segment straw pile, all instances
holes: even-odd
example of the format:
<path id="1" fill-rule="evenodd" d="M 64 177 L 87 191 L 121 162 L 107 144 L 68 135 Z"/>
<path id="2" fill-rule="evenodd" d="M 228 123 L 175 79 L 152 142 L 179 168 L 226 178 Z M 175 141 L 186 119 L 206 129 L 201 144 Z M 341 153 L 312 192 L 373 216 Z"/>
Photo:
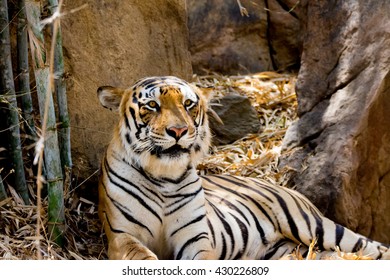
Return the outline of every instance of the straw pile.
<path id="1" fill-rule="evenodd" d="M 198 166 L 201 173 L 226 173 L 261 178 L 273 184 L 282 185 L 286 184 L 286 172 L 280 172 L 277 166 L 283 137 L 288 127 L 296 117 L 295 77 L 291 75 L 269 72 L 246 76 L 227 76 L 214 75 L 194 77 L 194 82 L 202 86 L 214 88 L 216 97 L 220 97 L 232 91 L 249 97 L 250 101 L 257 111 L 263 130 L 257 135 L 250 135 L 231 144 L 212 148 L 211 154 Z M 78 259 L 103 259 L 107 258 L 105 249 L 106 243 L 97 214 L 97 204 L 77 195 L 74 190 L 65 190 L 66 216 L 67 228 L 65 247 L 61 248 L 51 242 L 45 226 L 38 234 L 36 230 L 37 219 L 41 219 L 42 224 L 46 226 L 47 218 L 47 201 L 43 201 L 43 209 L 39 216 L 35 206 L 25 206 L 15 191 L 9 186 L 11 197 L 0 203 L 0 259 L 37 259 L 37 250 L 39 250 L 43 259 Z M 345 254 L 341 252 L 336 253 L 343 258 L 357 259 L 356 254 Z M 297 252 L 289 257 L 291 259 L 303 259 Z M 34 194 L 35 182 L 30 181 L 30 193 Z M 309 256 L 315 256 L 315 251 Z"/>
<path id="2" fill-rule="evenodd" d="M 199 84 L 203 86 L 211 86 L 215 88 L 215 93 L 216 97 L 221 97 L 229 92 L 233 92 L 247 96 L 250 100 L 252 105 L 256 110 L 263 130 L 258 134 L 250 135 L 231 144 L 215 147 L 213 147 L 211 154 L 197 168 L 205 174 L 214 173 L 224 173 L 261 178 L 273 184 L 277 184 L 284 185 L 286 181 L 286 173 L 279 172 L 277 166 L 280 153 L 282 140 L 288 127 L 296 118 L 296 113 L 295 76 L 270 72 L 264 72 L 250 76 L 232 76 L 228 77 L 216 76 L 205 76 L 197 78 Z"/>

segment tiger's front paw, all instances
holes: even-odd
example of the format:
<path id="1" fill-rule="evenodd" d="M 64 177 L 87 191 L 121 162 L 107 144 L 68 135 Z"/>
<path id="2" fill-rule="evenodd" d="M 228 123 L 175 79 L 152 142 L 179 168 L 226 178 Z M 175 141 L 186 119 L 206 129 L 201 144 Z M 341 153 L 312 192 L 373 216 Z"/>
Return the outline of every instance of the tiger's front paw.
<path id="1" fill-rule="evenodd" d="M 132 238 L 127 235 L 119 235 L 109 243 L 108 253 L 109 259 L 122 260 L 157 260 L 158 258 L 154 253 L 140 242 Z"/>
<path id="2" fill-rule="evenodd" d="M 121 248 L 121 250 L 115 250 L 113 249 L 109 250 L 108 254 L 110 259 L 123 260 L 158 260 L 157 256 L 151 251 L 145 247 L 135 246 L 134 247 L 128 248 Z"/>

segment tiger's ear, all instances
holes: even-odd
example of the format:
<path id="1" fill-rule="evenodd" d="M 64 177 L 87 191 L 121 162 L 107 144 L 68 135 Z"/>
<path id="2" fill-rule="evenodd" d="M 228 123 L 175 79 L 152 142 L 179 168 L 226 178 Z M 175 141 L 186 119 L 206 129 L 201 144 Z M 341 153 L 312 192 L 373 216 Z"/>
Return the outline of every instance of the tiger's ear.
<path id="1" fill-rule="evenodd" d="M 118 111 L 119 107 L 124 91 L 123 89 L 113 87 L 109 86 L 102 86 L 98 88 L 97 93 L 100 102 L 102 106 L 111 110 L 113 110 Z"/>
<path id="2" fill-rule="evenodd" d="M 214 96 L 214 88 L 210 87 L 198 87 L 198 91 L 202 96 L 202 97 L 207 103 L 207 114 L 211 117 L 215 119 L 216 121 L 222 125 L 224 124 L 222 120 L 216 112 L 212 109 L 211 105 L 215 105 L 210 103 Z"/>
<path id="3" fill-rule="evenodd" d="M 201 94 L 205 101 L 209 102 L 213 97 L 213 88 L 211 87 L 197 87 L 198 92 Z"/>

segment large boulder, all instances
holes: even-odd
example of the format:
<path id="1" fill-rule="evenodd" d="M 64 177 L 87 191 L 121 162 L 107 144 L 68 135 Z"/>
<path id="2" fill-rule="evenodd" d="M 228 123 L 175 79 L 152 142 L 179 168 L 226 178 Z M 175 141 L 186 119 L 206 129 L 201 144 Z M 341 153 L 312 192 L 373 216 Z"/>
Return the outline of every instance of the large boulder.
<path id="1" fill-rule="evenodd" d="M 252 106 L 248 97 L 232 93 L 230 93 L 225 96 L 213 102 L 212 108 L 221 120 L 217 120 L 210 115 L 210 128 L 213 136 L 211 141 L 215 145 L 220 145 L 229 144 L 251 133 L 258 133 L 261 129 L 259 120 L 256 109 Z M 222 121 L 222 124 L 219 122 Z"/>
<path id="2" fill-rule="evenodd" d="M 241 0 L 242 6 L 246 8 L 249 16 L 241 15 L 237 0 L 199 0 L 195 1 L 187 0 L 188 10 L 188 24 L 190 36 L 190 46 L 193 68 L 195 73 L 205 73 L 212 71 L 226 74 L 249 73 L 272 70 L 283 70 L 296 69 L 299 65 L 300 45 L 302 40 L 299 17 L 301 12 L 300 6 L 296 4 L 296 0 L 285 1 L 285 4 L 278 0 L 257 1 Z"/>
<path id="3" fill-rule="evenodd" d="M 66 5 L 66 10 L 77 8 L 86 3 L 87 7 L 73 14 L 69 14 L 62 19 L 63 42 L 67 75 L 68 97 L 72 131 L 71 136 L 73 158 L 75 167 L 81 169 L 78 175 L 85 178 L 99 167 L 100 158 L 110 138 L 113 128 L 117 121 L 117 114 L 104 109 L 100 105 L 96 95 L 97 88 L 102 85 L 129 86 L 136 80 L 144 76 L 159 75 L 175 75 L 185 79 L 191 79 L 192 73 L 190 55 L 188 48 L 188 32 L 186 24 L 185 0 L 127 1 L 114 0 L 110 1 L 76 0 L 67 0 Z"/>
<path id="4" fill-rule="evenodd" d="M 390 243 L 390 73 L 390 1 L 356 0 L 334 1 L 307 1 L 307 18 L 302 19 L 306 26 L 301 65 L 297 82 L 298 106 L 299 120 L 289 128 L 284 141 L 285 160 L 281 164 L 295 170 L 292 181 L 296 189 L 307 196 L 328 216 L 356 231 L 381 241 Z"/>

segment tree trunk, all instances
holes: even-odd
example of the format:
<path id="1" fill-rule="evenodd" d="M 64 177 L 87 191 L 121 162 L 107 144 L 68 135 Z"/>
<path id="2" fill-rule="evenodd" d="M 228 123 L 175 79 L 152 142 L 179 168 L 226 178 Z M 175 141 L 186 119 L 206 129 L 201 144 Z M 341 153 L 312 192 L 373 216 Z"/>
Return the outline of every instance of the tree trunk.
<path id="1" fill-rule="evenodd" d="M 25 204 L 29 204 L 29 199 L 27 186 L 25 176 L 22 152 L 21 145 L 20 134 L 19 115 L 15 91 L 11 57 L 10 36 L 9 32 L 8 9 L 6 0 L 2 0 L 0 11 L 0 74 L 1 72 L 0 83 L 1 95 L 3 95 L 8 111 L 7 124 L 9 128 L 9 155 L 10 155 L 15 173 L 14 175 L 15 179 L 15 189 L 21 196 Z"/>
<path id="2" fill-rule="evenodd" d="M 34 143 L 37 139 L 37 135 L 35 127 L 32 112 L 33 114 L 33 107 L 30 89 L 29 65 L 28 56 L 28 45 L 27 26 L 27 22 L 25 4 L 25 0 L 18 0 L 18 17 L 17 38 L 18 60 L 18 81 L 20 96 L 20 103 L 23 115 L 24 121 L 25 130 L 29 137 L 28 143 Z"/>
<path id="3" fill-rule="evenodd" d="M 33 62 L 38 97 L 39 107 L 42 124 L 42 133 L 44 137 L 44 160 L 46 168 L 48 193 L 48 227 L 51 240 L 54 240 L 57 244 L 62 245 L 63 241 L 63 235 L 65 227 L 63 188 L 63 176 L 61 166 L 61 162 L 58 143 L 56 124 L 56 120 L 52 94 L 50 78 L 55 73 L 51 73 L 47 64 L 46 53 L 44 46 L 44 36 L 40 24 L 41 11 L 40 10 L 40 2 L 32 1 L 26 1 L 27 18 L 31 29 L 30 38 Z"/>
<path id="4" fill-rule="evenodd" d="M 64 63 L 62 45 L 62 36 L 60 24 L 58 26 L 57 35 L 55 39 L 54 61 L 55 83 L 55 88 L 58 110 L 58 131 L 60 150 L 62 167 L 64 174 L 68 169 L 72 167 L 71 151 L 70 136 L 70 122 L 68 112 L 68 107 L 66 91 L 66 86 L 64 74 Z M 58 5 L 58 0 L 49 0 L 51 14 L 54 14 L 57 9 Z"/>

